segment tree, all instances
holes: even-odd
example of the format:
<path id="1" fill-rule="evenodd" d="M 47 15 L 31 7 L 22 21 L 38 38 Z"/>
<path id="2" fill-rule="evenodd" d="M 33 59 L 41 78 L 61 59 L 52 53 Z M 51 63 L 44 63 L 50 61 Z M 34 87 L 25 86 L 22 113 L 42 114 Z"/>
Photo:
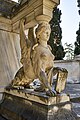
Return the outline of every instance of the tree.
<path id="1" fill-rule="evenodd" d="M 53 16 L 50 22 L 51 30 L 50 38 L 48 43 L 51 47 L 52 48 L 52 52 L 55 56 L 55 60 L 62 60 L 65 55 L 63 46 L 61 44 L 62 34 L 62 30 L 60 26 L 61 20 L 60 19 L 62 12 L 61 14 L 61 10 L 58 10 L 60 9 L 56 7 L 56 8 L 53 9 Z"/>
<path id="2" fill-rule="evenodd" d="M 79 9 L 80 7 L 80 0 L 77 0 L 78 4 Z M 78 11 L 79 13 L 80 16 L 80 10 Z"/>
<path id="3" fill-rule="evenodd" d="M 65 46 L 65 54 L 66 52 L 65 56 L 67 60 L 73 59 L 74 57 L 74 48 L 72 44 L 68 44 L 66 41 Z"/>
<path id="4" fill-rule="evenodd" d="M 76 41 L 74 44 L 75 44 L 74 54 L 77 55 L 79 55 L 80 53 L 80 22 L 79 24 L 79 30 L 75 33 L 77 34 Z"/>
<path id="5" fill-rule="evenodd" d="M 80 22 L 79 25 L 79 30 L 77 30 L 76 35 L 77 33 L 76 42 L 74 43 L 75 47 L 74 52 L 75 55 L 79 55 L 80 53 Z M 79 9 L 80 7 L 80 0 L 77 0 L 78 4 Z M 80 14 L 80 9 L 79 11 L 79 16 Z"/>

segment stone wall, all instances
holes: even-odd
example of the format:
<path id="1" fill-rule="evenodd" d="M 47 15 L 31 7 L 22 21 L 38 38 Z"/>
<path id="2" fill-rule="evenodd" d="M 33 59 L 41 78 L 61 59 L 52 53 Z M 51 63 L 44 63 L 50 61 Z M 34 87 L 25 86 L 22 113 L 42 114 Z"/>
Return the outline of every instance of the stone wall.
<path id="1" fill-rule="evenodd" d="M 11 21 L 8 19 L 0 17 L 0 93 L 4 90 L 3 88 L 9 84 L 13 78 L 16 72 L 20 67 L 20 61 L 19 63 L 20 55 L 20 46 L 19 35 L 18 33 L 14 33 L 10 30 L 12 30 L 11 25 Z"/>
<path id="2" fill-rule="evenodd" d="M 54 66 L 57 67 L 55 66 L 60 67 L 62 67 L 67 69 L 68 71 L 68 75 L 67 82 L 74 83 L 79 83 L 80 81 L 80 60 L 79 59 L 76 59 L 72 60 L 61 60 L 55 61 L 55 62 Z"/>

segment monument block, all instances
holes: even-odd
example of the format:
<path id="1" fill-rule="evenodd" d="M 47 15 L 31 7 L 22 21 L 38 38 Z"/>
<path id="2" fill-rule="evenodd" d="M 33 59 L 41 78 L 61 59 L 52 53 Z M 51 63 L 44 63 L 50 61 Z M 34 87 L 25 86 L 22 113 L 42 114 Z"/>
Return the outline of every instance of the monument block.
<path id="1" fill-rule="evenodd" d="M 2 117 L 3 115 L 6 119 L 13 120 L 56 120 L 57 118 L 61 120 L 67 120 L 68 117 L 69 119 L 70 120 L 74 120 L 76 119 L 75 114 L 71 112 L 71 105 L 69 96 L 65 94 L 57 95 L 53 97 L 48 96 L 43 92 L 35 92 L 33 89 L 29 90 L 31 89 L 22 90 L 18 90 L 10 88 L 7 88 L 4 93 L 4 98 L 0 108 L 0 113 L 2 113 Z"/>
<path id="2" fill-rule="evenodd" d="M 76 57 L 75 59 L 71 60 L 62 60 L 54 61 L 54 66 L 57 67 L 58 66 L 59 67 L 63 67 L 68 70 L 67 84 L 68 83 L 80 83 L 80 57 Z M 74 68 L 74 69 L 73 70 L 73 68 Z"/>

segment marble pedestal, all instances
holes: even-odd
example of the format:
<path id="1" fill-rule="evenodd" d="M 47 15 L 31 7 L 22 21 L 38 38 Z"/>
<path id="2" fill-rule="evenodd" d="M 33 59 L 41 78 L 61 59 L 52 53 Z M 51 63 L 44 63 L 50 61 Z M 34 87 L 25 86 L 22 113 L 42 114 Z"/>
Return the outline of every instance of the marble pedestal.
<path id="1" fill-rule="evenodd" d="M 46 94 L 45 93 L 35 92 L 32 90 L 28 89 L 24 90 L 20 90 L 9 88 L 8 87 L 5 91 L 3 96 L 3 100 L 0 106 L 0 114 L 6 118 L 6 119 L 11 120 L 76 120 L 76 115 L 73 113 L 71 109 L 71 105 L 70 101 L 69 96 L 67 96 L 66 94 L 58 95 L 54 96 L 56 97 L 52 97 L 46 96 Z"/>

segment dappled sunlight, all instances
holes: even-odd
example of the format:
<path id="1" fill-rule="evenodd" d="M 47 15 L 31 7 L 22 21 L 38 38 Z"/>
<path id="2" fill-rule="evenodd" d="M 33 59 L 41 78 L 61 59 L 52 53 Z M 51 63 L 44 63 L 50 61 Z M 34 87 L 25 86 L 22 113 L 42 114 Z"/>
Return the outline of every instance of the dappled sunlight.
<path id="1" fill-rule="evenodd" d="M 11 0 L 13 1 L 18 3 L 18 0 Z"/>

